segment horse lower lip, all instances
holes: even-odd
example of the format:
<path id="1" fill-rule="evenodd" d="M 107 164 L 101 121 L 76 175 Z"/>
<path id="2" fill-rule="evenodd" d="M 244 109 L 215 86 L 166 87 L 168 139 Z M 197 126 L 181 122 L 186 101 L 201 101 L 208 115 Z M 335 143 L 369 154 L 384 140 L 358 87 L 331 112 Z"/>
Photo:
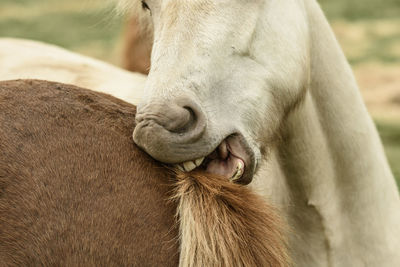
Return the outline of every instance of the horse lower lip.
<path id="1" fill-rule="evenodd" d="M 212 160 L 207 164 L 206 169 L 207 172 L 210 173 L 224 176 L 228 179 L 232 179 L 236 180 L 243 176 L 243 172 L 244 174 L 245 165 L 243 160 L 231 154 L 230 154 L 226 157 L 228 158 L 222 159 L 220 158 Z"/>
<path id="2" fill-rule="evenodd" d="M 243 184 L 247 184 L 251 181 L 253 161 L 252 160 L 252 153 L 242 139 L 241 135 L 231 135 L 225 139 L 208 155 L 203 159 L 201 164 L 197 164 L 196 161 L 182 163 L 177 165 L 180 170 L 185 172 L 189 172 L 196 169 L 205 171 L 209 173 L 223 176 L 232 181 Z"/>

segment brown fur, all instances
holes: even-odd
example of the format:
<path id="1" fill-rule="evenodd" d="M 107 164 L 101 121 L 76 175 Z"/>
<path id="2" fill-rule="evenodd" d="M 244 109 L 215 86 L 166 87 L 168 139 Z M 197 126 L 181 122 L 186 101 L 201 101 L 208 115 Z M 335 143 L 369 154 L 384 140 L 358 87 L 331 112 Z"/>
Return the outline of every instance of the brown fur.
<path id="1" fill-rule="evenodd" d="M 288 262 L 281 222 L 275 211 L 247 188 L 203 173 L 178 174 L 177 181 L 173 173 L 153 160 L 134 145 L 131 135 L 135 113 L 135 107 L 109 96 L 68 85 L 40 81 L 20 81 L 0 82 L 0 265 L 13 266 L 25 266 L 29 265 L 52 266 L 177 266 L 180 258 L 180 266 L 287 266 Z M 180 236 L 174 215 L 177 210 L 179 220 Z M 182 245 L 179 251 L 178 235 Z"/>
<path id="2" fill-rule="evenodd" d="M 135 114 L 135 107 L 109 96 L 67 85 L 38 81 L 0 82 L 0 266 L 174 266 L 178 266 L 179 252 L 178 232 L 174 218 L 176 209 L 175 203 L 165 201 L 172 186 L 172 175 L 134 145 L 131 136 Z"/>

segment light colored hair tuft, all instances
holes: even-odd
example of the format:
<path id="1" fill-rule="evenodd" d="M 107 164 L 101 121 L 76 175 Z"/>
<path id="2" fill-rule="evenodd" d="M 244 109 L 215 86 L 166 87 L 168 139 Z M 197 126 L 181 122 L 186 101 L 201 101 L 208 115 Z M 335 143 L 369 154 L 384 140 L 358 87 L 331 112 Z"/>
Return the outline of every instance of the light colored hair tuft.
<path id="1" fill-rule="evenodd" d="M 223 177 L 197 172 L 177 173 L 178 181 L 176 185 L 175 198 L 178 202 L 178 212 L 181 248 L 180 255 L 180 266 L 191 267 L 205 266 L 209 267 L 232 266 L 262 266 L 285 267 L 289 266 L 285 230 L 285 225 L 279 216 L 277 211 L 269 205 L 259 196 L 243 185 L 234 184 Z"/>

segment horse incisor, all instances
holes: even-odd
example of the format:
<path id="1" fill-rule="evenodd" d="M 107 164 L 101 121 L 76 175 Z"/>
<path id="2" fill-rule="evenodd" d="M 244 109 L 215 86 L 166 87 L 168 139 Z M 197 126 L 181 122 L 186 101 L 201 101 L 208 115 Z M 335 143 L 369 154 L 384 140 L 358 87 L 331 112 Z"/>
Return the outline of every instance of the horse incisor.
<path id="1" fill-rule="evenodd" d="M 248 188 L 228 181 L 223 177 L 210 175 L 201 172 L 185 173 L 165 167 L 148 156 L 133 143 L 131 133 L 134 126 L 135 107 L 113 97 L 69 85 L 35 80 L 0 81 L 0 266 L 178 266 L 232 266 L 288 266 L 283 222 L 276 211 Z"/>

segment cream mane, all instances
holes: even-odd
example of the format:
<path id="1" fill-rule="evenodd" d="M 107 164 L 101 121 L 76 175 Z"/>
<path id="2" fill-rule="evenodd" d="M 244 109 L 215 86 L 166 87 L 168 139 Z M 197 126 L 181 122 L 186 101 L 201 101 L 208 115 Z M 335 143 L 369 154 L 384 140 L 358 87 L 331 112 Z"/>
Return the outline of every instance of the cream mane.
<path id="1" fill-rule="evenodd" d="M 223 178 L 199 172 L 189 173 L 179 173 L 175 191 L 175 198 L 178 202 L 178 214 L 181 244 L 180 259 L 180 266 L 184 267 L 205 266 L 267 266 L 280 267 L 289 266 L 289 259 L 286 249 L 286 241 L 284 225 L 276 210 L 269 205 L 259 196 L 246 187 L 232 183 Z"/>

